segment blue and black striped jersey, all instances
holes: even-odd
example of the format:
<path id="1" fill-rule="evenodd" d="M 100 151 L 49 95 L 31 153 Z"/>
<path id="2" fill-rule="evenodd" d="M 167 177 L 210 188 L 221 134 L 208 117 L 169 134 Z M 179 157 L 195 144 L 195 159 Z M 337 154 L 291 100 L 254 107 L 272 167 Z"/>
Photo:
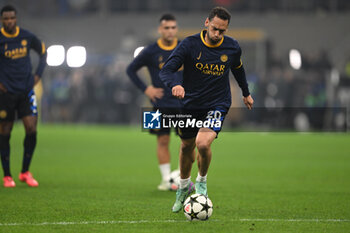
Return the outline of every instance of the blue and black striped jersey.
<path id="1" fill-rule="evenodd" d="M 46 51 L 45 46 L 35 35 L 28 31 L 18 27 L 16 27 L 16 34 L 8 34 L 2 27 L 0 34 L 0 81 L 7 89 L 11 93 L 21 93 L 30 91 L 33 87 L 34 83 L 34 78 L 32 72 L 32 68 L 29 51 L 33 48 L 40 56 L 39 64 L 36 70 L 35 74 L 41 77 L 46 64 Z"/>
<path id="2" fill-rule="evenodd" d="M 199 109 L 217 107 L 229 108 L 231 104 L 231 95 L 229 79 L 229 71 L 231 70 L 235 77 L 245 97 L 250 95 L 241 58 L 241 49 L 237 41 L 230 37 L 224 36 L 220 42 L 214 46 L 207 43 L 204 39 L 207 31 L 203 30 L 201 33 L 188 37 L 182 41 L 167 60 L 160 74 L 161 79 L 170 89 L 176 85 L 182 85 L 185 90 L 185 95 L 183 102 L 185 108 L 192 108 Z M 184 69 L 183 80 L 179 80 L 171 75 L 179 69 L 184 64 Z"/>
<path id="3" fill-rule="evenodd" d="M 178 44 L 177 40 L 174 41 L 173 45 L 169 46 L 165 46 L 160 39 L 158 41 L 148 46 L 144 49 L 141 52 L 132 62 L 127 69 L 127 73 L 130 78 L 137 87 L 143 92 L 144 92 L 146 88 L 146 84 L 141 80 L 137 74 L 137 71 L 144 66 L 147 67 L 151 77 L 152 85 L 155 87 L 164 89 L 164 94 L 163 98 L 159 99 L 155 102 L 151 102 L 155 107 L 159 107 L 176 108 L 181 107 L 180 101 L 171 95 L 171 89 L 163 84 L 159 77 L 159 73 L 163 66 L 165 62 Z M 182 71 L 176 71 L 175 74 L 176 79 L 182 79 Z"/>

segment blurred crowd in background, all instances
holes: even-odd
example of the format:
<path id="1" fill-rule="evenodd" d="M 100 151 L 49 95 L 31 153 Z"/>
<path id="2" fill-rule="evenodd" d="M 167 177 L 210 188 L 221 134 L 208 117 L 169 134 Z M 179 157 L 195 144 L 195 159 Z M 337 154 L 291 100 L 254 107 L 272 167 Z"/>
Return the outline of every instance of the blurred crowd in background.
<path id="1" fill-rule="evenodd" d="M 313 12 L 317 11 L 334 12 L 332 13 L 350 11 L 350 4 L 348 0 L 260 0 L 176 0 L 177 1 L 169 0 L 103 0 L 41 0 L 21 1 L 25 3 L 18 3 L 22 0 L 11 0 L 26 9 L 27 14 L 38 16 L 76 15 L 102 13 L 103 14 L 112 14 L 122 12 L 142 12 L 140 13 L 167 11 L 180 12 L 189 12 L 208 11 L 213 7 L 218 5 L 223 6 L 232 12 L 249 12 L 258 13 L 275 11 L 280 13 L 283 12 Z M 6 2 L 6 0 L 1 1 Z"/>

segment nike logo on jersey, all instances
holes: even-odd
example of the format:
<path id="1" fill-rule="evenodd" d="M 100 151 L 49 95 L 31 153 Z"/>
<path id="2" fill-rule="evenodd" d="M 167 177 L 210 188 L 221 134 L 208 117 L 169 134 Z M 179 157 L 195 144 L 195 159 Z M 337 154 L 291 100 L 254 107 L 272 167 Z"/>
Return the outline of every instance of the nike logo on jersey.
<path id="1" fill-rule="evenodd" d="M 198 57 L 195 59 L 199 60 L 201 58 L 202 52 L 200 52 Z"/>

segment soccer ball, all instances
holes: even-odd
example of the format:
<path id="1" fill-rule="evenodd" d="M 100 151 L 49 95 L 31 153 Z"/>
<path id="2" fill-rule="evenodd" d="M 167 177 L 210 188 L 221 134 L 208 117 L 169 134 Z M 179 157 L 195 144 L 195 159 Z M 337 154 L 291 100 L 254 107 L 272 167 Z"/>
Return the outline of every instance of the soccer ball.
<path id="1" fill-rule="evenodd" d="M 180 170 L 175 170 L 170 173 L 169 183 L 170 181 L 170 189 L 174 191 L 176 191 L 178 189 L 180 182 Z"/>
<path id="2" fill-rule="evenodd" d="M 193 221 L 200 220 L 204 221 L 209 219 L 208 218 L 212 215 L 213 209 L 213 205 L 211 201 L 208 197 L 201 194 L 194 194 L 192 195 L 186 199 L 183 206 L 184 214 L 188 220 Z"/>

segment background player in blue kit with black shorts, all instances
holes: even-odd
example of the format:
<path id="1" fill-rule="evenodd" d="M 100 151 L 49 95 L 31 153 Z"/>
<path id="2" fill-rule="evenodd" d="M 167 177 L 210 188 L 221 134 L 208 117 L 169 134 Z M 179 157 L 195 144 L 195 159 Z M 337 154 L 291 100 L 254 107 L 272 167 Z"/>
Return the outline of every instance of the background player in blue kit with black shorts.
<path id="1" fill-rule="evenodd" d="M 127 69 L 127 73 L 134 84 L 150 99 L 155 110 L 160 109 L 162 113 L 166 113 L 168 111 L 172 111 L 181 107 L 181 102 L 171 94 L 171 90 L 163 84 L 159 77 L 159 73 L 167 59 L 179 43 L 176 37 L 178 29 L 176 19 L 172 14 L 163 14 L 160 19 L 160 24 L 158 30 L 161 36 L 156 42 L 143 49 L 141 53 L 134 59 Z M 171 169 L 170 164 L 170 154 L 169 150 L 170 134 L 170 128 L 163 128 L 158 130 L 151 130 L 150 132 L 157 135 L 157 155 L 159 164 L 159 168 L 163 179 L 157 189 L 161 190 L 177 189 L 177 187 L 172 187 L 169 181 Z M 137 71 L 143 67 L 147 67 L 151 77 L 152 85 L 147 86 L 140 78 L 137 74 Z M 182 71 L 177 71 L 175 74 L 176 79 L 182 79 Z"/>
<path id="2" fill-rule="evenodd" d="M 231 105 L 231 94 L 229 80 L 230 69 L 242 90 L 244 103 L 250 110 L 253 105 L 253 100 L 250 94 L 241 57 L 241 49 L 237 41 L 224 35 L 227 30 L 231 16 L 225 8 L 219 7 L 212 9 L 204 24 L 207 29 L 198 34 L 188 37 L 181 42 L 166 62 L 160 74 L 161 79 L 172 91 L 172 95 L 182 100 L 186 111 L 192 111 L 193 115 L 202 120 L 209 118 L 223 122 L 225 116 Z M 191 173 L 192 165 L 195 160 L 195 146 L 198 150 L 197 162 L 199 170 L 195 185 L 196 193 L 207 195 L 207 174 L 212 156 L 211 148 L 211 144 L 221 130 L 221 127 L 211 128 L 202 128 L 198 129 L 184 128 L 180 130 L 180 136 L 182 141 L 180 153 L 180 169 L 181 175 L 180 186 L 176 194 L 176 200 L 171 211 L 177 212 L 181 209 L 183 203 L 186 198 L 193 190 L 191 179 Z M 171 75 L 184 65 L 184 72 L 183 79 L 179 80 Z M 205 110 L 205 114 L 197 113 L 197 110 Z"/>
<path id="3" fill-rule="evenodd" d="M 17 26 L 16 11 L 14 7 L 7 5 L 2 8 L 1 13 L 2 26 L 0 34 L 0 150 L 2 166 L 4 171 L 4 176 L 3 181 L 4 187 L 15 187 L 15 183 L 10 172 L 10 137 L 16 115 L 22 119 L 25 128 L 24 151 L 22 170 L 19 176 L 19 180 L 26 183 L 30 186 L 34 187 L 38 186 L 38 183 L 29 171 L 29 166 L 36 146 L 37 130 L 37 118 L 38 114 L 37 110 L 35 94 L 33 90 L 34 85 L 39 81 L 41 77 L 46 64 L 46 52 L 45 45 L 32 33 Z M 34 75 L 32 73 L 32 67 L 30 57 L 30 48 L 38 53 L 40 58 L 38 66 Z"/>

